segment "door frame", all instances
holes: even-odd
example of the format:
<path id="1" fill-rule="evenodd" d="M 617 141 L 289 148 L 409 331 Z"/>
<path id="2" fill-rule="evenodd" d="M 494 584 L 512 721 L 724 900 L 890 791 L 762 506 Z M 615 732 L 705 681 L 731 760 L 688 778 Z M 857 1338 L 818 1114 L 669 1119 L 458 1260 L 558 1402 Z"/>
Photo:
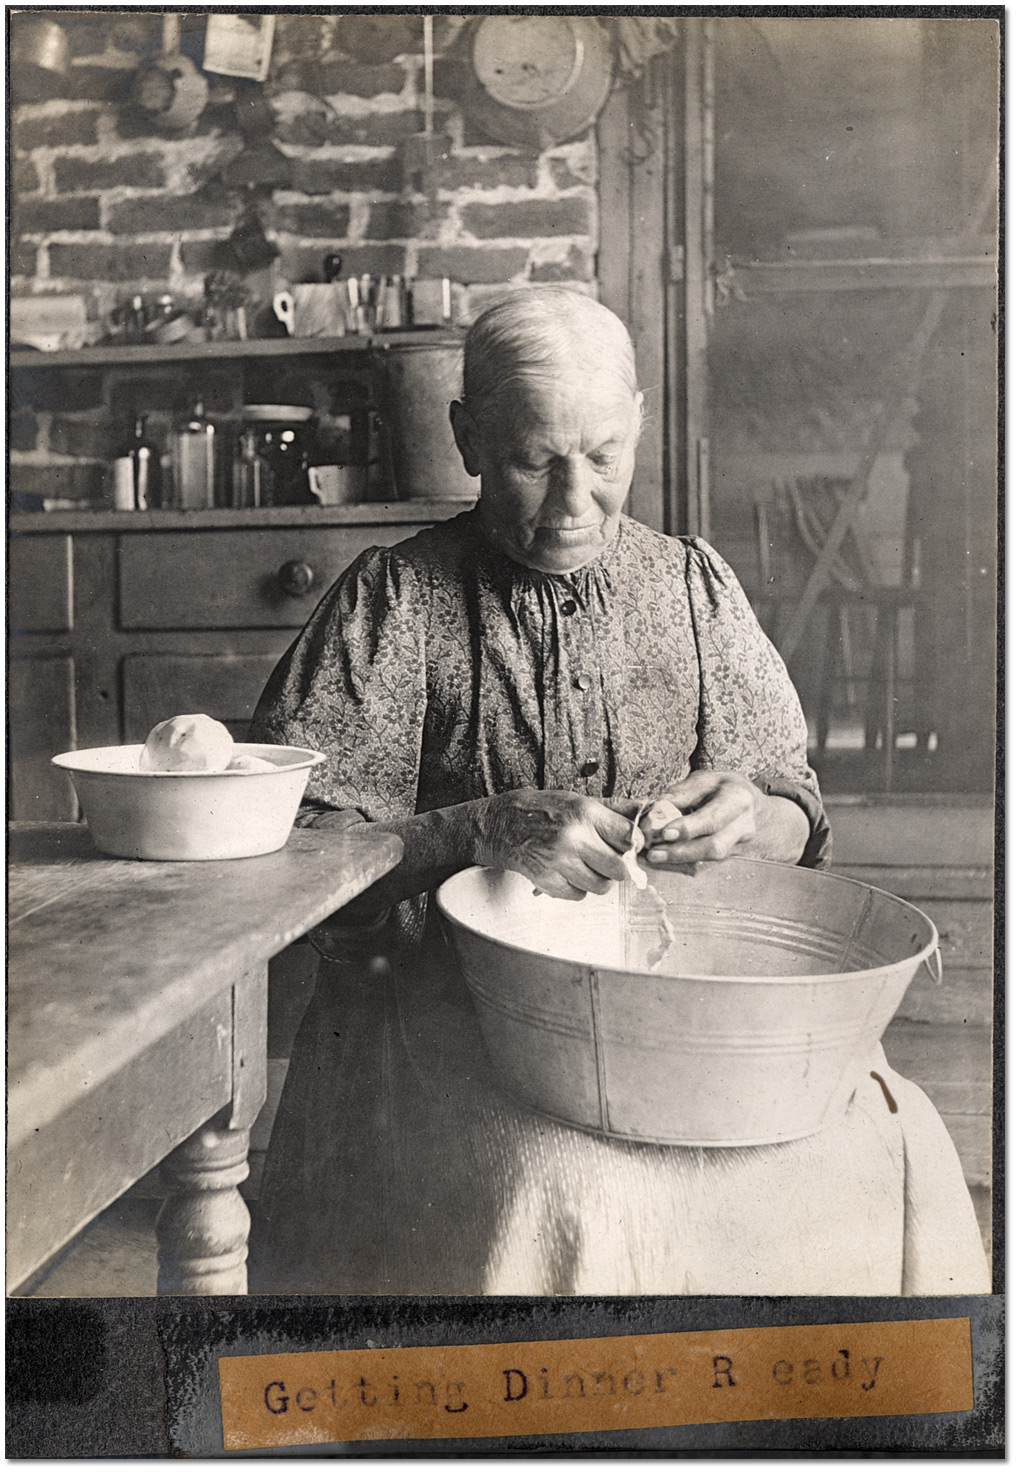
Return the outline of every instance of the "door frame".
<path id="1" fill-rule="evenodd" d="M 711 21 L 684 20 L 681 46 L 652 58 L 639 78 L 613 91 L 600 117 L 597 132 L 600 229 L 598 271 L 601 300 L 626 322 L 634 341 L 639 385 L 645 396 L 645 429 L 639 444 L 628 510 L 635 518 L 665 533 L 710 534 L 708 387 L 707 349 L 714 288 L 712 273 L 713 122 Z"/>

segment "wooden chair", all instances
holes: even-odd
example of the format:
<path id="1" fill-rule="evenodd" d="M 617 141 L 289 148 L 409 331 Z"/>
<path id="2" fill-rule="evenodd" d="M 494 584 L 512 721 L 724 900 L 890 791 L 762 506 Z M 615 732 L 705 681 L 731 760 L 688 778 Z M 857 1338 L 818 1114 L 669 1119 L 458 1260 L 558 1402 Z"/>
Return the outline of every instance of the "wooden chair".
<path id="1" fill-rule="evenodd" d="M 831 569 L 831 581 L 819 600 L 824 619 L 822 638 L 822 670 L 817 692 L 817 752 L 824 753 L 829 740 L 832 712 L 838 687 L 846 684 L 850 705 L 857 705 L 854 643 L 854 613 L 861 610 L 874 610 L 874 630 L 863 707 L 865 749 L 882 752 L 882 783 L 886 792 L 892 788 L 902 677 L 900 655 L 902 619 L 905 611 L 916 611 L 921 600 L 921 591 L 905 582 L 891 586 L 882 583 L 867 545 L 853 527 Z M 782 483 L 782 490 L 791 506 L 795 525 L 806 548 L 817 558 L 849 483 L 832 477 L 798 478 Z M 927 742 L 928 731 L 918 731 L 918 738 Z"/>

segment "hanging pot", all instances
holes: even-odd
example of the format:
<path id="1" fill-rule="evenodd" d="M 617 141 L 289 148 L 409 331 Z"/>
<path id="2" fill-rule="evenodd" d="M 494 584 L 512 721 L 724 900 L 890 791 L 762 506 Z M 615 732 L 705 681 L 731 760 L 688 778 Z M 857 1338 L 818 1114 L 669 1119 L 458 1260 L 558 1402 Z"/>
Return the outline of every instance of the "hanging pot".
<path id="1" fill-rule="evenodd" d="M 161 55 L 139 71 L 135 79 L 132 99 L 162 130 L 182 132 L 196 122 L 204 109 L 209 95 L 209 83 L 188 56 L 178 53 Z"/>
<path id="2" fill-rule="evenodd" d="M 279 247 L 266 237 L 258 211 L 252 204 L 245 209 L 240 220 L 233 230 L 225 243 L 235 269 L 244 274 L 265 269 L 280 255 Z"/>

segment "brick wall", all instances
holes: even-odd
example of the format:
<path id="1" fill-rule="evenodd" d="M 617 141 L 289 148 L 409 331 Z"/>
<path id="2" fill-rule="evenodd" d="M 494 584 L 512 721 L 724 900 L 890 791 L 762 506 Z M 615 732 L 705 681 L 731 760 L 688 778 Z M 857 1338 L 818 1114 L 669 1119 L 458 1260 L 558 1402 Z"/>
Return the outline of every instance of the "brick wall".
<path id="1" fill-rule="evenodd" d="M 313 70 L 318 93 L 274 89 L 275 143 L 293 162 L 293 188 L 275 190 L 260 208 L 266 232 L 280 249 L 275 271 L 282 282 L 319 281 L 325 252 L 340 250 L 345 274 L 399 274 L 451 278 L 455 319 L 465 323 L 493 298 L 534 281 L 565 281 L 594 293 L 597 243 L 596 156 L 593 134 L 536 156 L 484 142 L 450 102 L 437 98 L 437 124 L 449 141 L 437 172 L 438 191 L 433 203 L 404 189 L 399 145 L 422 126 L 422 57 L 411 55 L 370 67 L 329 51 Z M 98 341 L 109 309 L 134 293 L 168 292 L 199 304 L 205 275 L 220 263 L 219 251 L 241 214 L 241 198 L 218 183 L 218 172 L 244 145 L 226 79 L 212 79 L 209 105 L 186 136 L 164 137 L 128 101 L 140 58 L 158 46 L 162 18 L 144 12 L 68 14 L 59 18 L 70 39 L 72 61 L 62 98 L 14 107 L 11 132 L 12 230 L 10 261 L 12 295 L 76 293 L 86 298 L 91 337 Z M 102 469 L 125 418 L 124 383 L 114 405 L 109 390 L 81 373 L 36 377 L 16 392 L 11 442 L 13 490 L 24 494 L 92 499 L 102 496 Z M 304 15 L 278 17 L 273 74 L 306 82 L 309 26 L 328 38 L 331 19 Z"/>

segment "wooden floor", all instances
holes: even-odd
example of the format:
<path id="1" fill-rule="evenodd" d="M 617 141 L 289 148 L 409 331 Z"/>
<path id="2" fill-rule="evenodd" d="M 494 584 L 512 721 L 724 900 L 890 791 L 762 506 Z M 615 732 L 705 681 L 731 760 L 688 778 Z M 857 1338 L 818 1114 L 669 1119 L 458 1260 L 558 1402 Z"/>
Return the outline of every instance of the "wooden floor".
<path id="1" fill-rule="evenodd" d="M 830 798 L 827 803 L 835 834 L 834 870 L 904 897 L 929 914 L 939 930 L 945 977 L 938 985 L 921 969 L 883 1040 L 892 1067 L 924 1088 L 940 1112 L 957 1146 L 989 1251 L 991 1239 L 991 1093 L 993 894 L 993 827 L 991 802 L 972 797 L 934 798 L 907 795 L 872 799 Z M 95 1220 L 27 1290 L 35 1296 L 148 1295 L 155 1292 L 156 1268 L 154 1226 L 158 1187 L 154 1175 Z M 312 955 L 308 947 L 290 948 L 274 969 L 271 990 L 269 1097 L 253 1134 L 252 1177 L 245 1193 L 254 1198 L 293 1034 L 310 993 Z"/>

